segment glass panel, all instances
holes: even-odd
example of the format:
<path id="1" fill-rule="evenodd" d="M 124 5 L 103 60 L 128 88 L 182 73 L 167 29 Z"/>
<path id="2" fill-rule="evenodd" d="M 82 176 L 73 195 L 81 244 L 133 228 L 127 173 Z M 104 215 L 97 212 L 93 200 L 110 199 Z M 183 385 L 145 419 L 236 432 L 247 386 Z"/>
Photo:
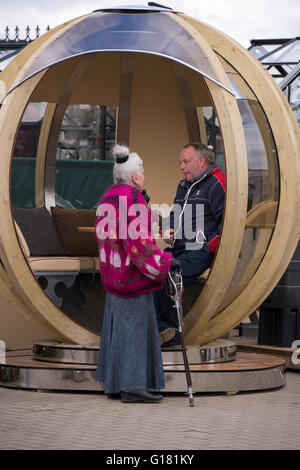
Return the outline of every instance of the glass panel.
<path id="1" fill-rule="evenodd" d="M 266 199 L 268 191 L 268 167 L 267 158 L 262 137 L 261 136 L 260 131 L 252 113 L 248 101 L 244 100 L 237 100 L 237 102 L 242 119 L 245 136 L 247 152 L 249 179 L 248 210 L 265 199 Z"/>
<path id="2" fill-rule="evenodd" d="M 5 50 L 0 50 L 0 71 L 1 71 L 9 64 L 11 60 L 13 60 L 20 50 L 21 49 L 15 49 L 17 50 L 12 49 L 9 49 Z"/>
<path id="3" fill-rule="evenodd" d="M 10 57 L 12 58 L 9 58 L 1 62 L 0 63 L 0 72 L 4 70 L 6 66 L 10 63 L 11 59 L 12 61 L 14 57 Z"/>
<path id="4" fill-rule="evenodd" d="M 113 164 L 110 151 L 115 142 L 116 120 L 117 107 L 93 105 L 69 105 L 65 114 L 60 134 L 57 152 L 56 169 L 56 183 L 55 187 L 56 197 L 56 206 L 63 208 L 70 208 L 89 209 L 96 208 L 100 195 L 113 183 L 112 168 Z"/>
<path id="5" fill-rule="evenodd" d="M 249 50 L 255 57 L 259 59 L 269 53 L 273 50 L 279 47 L 279 45 L 277 44 L 265 44 L 263 45 L 255 45 L 249 48 Z"/>
<path id="6" fill-rule="evenodd" d="M 11 195 L 13 207 L 24 208 L 31 208 L 35 207 L 35 177 L 36 155 L 39 135 L 43 117 L 46 107 L 46 103 L 29 103 L 29 104 L 23 116 L 16 139 L 11 170 Z"/>
<path id="7" fill-rule="evenodd" d="M 221 170 L 225 172 L 224 149 L 222 137 L 220 132 L 220 128 L 218 119 L 215 110 L 212 106 L 202 107 L 204 116 L 206 129 L 207 139 L 207 145 L 212 146 L 215 152 L 216 160 L 217 165 Z"/>
<path id="8" fill-rule="evenodd" d="M 300 75 L 298 75 L 298 76 L 292 83 L 289 88 L 290 88 L 289 93 L 289 100 L 293 111 L 297 120 L 299 128 L 300 126 Z"/>
<path id="9" fill-rule="evenodd" d="M 98 51 L 134 51 L 145 52 L 162 55 L 176 60 L 203 73 L 216 80 L 216 75 L 208 59 L 191 36 L 176 22 L 164 13 L 157 12 L 153 13 L 140 13 L 99 12 L 87 16 L 53 41 L 48 47 L 35 58 L 31 66 L 24 76 L 23 80 L 43 69 L 59 61 L 81 54 Z"/>
<path id="10" fill-rule="evenodd" d="M 299 62 L 300 52 L 300 40 L 296 40 L 296 41 L 280 50 L 277 52 L 275 52 L 262 61 L 264 62 L 262 63 L 287 63 L 292 62 L 297 63 Z"/>
<path id="11" fill-rule="evenodd" d="M 56 167 L 56 177 L 55 192 L 56 206 L 61 208 L 78 209 L 96 209 L 100 197 L 107 188 L 113 184 L 113 162 L 109 161 L 63 160 L 57 160 Z"/>
<path id="12" fill-rule="evenodd" d="M 59 142 L 57 152 L 57 159 L 63 159 L 92 160 L 104 160 L 111 159 L 111 149 L 115 141 L 116 119 L 116 107 L 84 104 L 78 105 L 69 105 L 65 114 L 59 138 Z"/>
<path id="13" fill-rule="evenodd" d="M 0 50 L 0 61 L 2 61 L 5 57 L 13 52 L 11 49 L 9 50 Z"/>
<path id="14" fill-rule="evenodd" d="M 35 166 L 36 162 L 35 158 L 28 158 L 18 157 L 13 159 L 12 163 L 11 174 L 11 190 L 12 206 L 18 208 L 31 208 L 35 207 Z"/>
<path id="15" fill-rule="evenodd" d="M 116 114 L 116 107 L 85 105 L 81 107 L 77 105 L 69 107 L 66 113 L 60 139 L 60 144 L 57 151 L 56 172 L 56 201 L 58 207 L 67 208 L 80 208 L 91 209 L 96 207 L 100 196 L 113 181 L 112 167 L 113 163 L 110 153 L 110 149 L 115 142 Z M 39 135 L 47 103 L 29 103 L 20 125 L 15 144 L 11 170 L 11 195 L 13 207 L 24 208 L 35 208 L 35 178 L 36 158 Z M 67 142 L 71 147 L 68 132 L 74 137 L 74 148 L 67 149 Z M 73 119 L 72 130 L 67 124 Z M 103 156 L 107 161 L 100 160 Z"/>
<path id="16" fill-rule="evenodd" d="M 270 74 L 275 80 L 278 84 L 279 86 L 281 82 L 284 79 L 292 69 L 287 65 L 280 65 L 276 66 L 265 66 L 265 67 Z"/>

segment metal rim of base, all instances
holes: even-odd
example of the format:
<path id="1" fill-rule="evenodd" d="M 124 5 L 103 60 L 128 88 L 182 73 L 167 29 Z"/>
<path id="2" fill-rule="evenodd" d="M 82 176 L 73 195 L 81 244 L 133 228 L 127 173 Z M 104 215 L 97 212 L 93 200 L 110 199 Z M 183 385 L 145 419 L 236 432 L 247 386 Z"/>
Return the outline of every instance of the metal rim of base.
<path id="1" fill-rule="evenodd" d="M 47 390 L 72 392 L 70 391 L 89 392 L 103 392 L 103 386 L 95 379 L 96 367 L 84 368 L 58 369 L 23 367 L 8 365 L 0 365 L 0 386 L 7 388 Z M 224 392 L 232 394 L 245 391 L 249 391 L 268 390 L 284 386 L 286 382 L 284 365 L 280 364 L 276 367 L 272 367 L 265 369 L 237 371 L 226 371 L 220 372 L 205 370 L 192 372 L 193 390 L 194 393 L 219 393 Z M 186 379 L 184 371 L 169 370 L 165 372 L 165 389 L 161 392 L 169 392 L 186 393 L 187 390 Z"/>
<path id="2" fill-rule="evenodd" d="M 97 364 L 99 347 L 98 345 L 82 346 L 65 343 L 61 343 L 57 341 L 34 341 L 32 348 L 34 358 L 41 361 L 62 363 L 71 364 Z M 237 350 L 237 344 L 228 340 L 219 339 L 197 348 L 187 348 L 188 359 L 190 364 L 210 364 L 228 362 L 234 360 Z M 177 347 L 173 349 L 162 349 L 163 365 L 176 364 L 183 364 L 181 349 Z"/>

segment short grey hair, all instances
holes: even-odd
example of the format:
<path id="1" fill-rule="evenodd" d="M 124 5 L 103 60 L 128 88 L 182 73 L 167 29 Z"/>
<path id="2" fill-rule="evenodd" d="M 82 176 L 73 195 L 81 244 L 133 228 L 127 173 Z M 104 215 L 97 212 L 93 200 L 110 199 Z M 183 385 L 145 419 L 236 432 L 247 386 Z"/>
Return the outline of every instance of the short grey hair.
<path id="1" fill-rule="evenodd" d="M 212 146 L 206 146 L 205 144 L 199 143 L 191 143 L 184 146 L 184 149 L 189 147 L 193 147 L 196 153 L 200 156 L 204 157 L 208 164 L 209 165 L 213 165 L 215 162 L 215 155 Z"/>
<path id="2" fill-rule="evenodd" d="M 136 152 L 131 152 L 127 146 L 117 144 L 112 148 L 112 153 L 115 163 L 113 170 L 114 182 L 117 183 L 131 183 L 131 175 L 134 173 L 141 175 L 142 170 L 143 166 L 143 161 Z M 117 163 L 115 159 L 125 157 L 128 156 L 128 160 L 124 163 Z"/>

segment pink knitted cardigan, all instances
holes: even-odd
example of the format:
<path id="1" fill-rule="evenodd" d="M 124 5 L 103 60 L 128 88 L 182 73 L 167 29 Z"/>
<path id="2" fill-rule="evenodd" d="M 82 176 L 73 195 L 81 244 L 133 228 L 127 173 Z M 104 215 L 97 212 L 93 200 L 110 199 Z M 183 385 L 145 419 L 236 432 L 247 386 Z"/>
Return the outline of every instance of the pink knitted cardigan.
<path id="1" fill-rule="evenodd" d="M 138 296 L 162 288 L 170 267 L 172 256 L 158 248 L 154 239 L 151 235 L 151 212 L 147 207 L 141 192 L 132 186 L 120 183 L 111 186 L 101 198 L 97 211 L 98 217 L 95 224 L 95 229 L 99 252 L 99 264 L 102 282 L 104 287 L 107 291 L 120 297 L 129 298 Z M 141 213 L 146 215 L 146 219 L 141 217 Z"/>

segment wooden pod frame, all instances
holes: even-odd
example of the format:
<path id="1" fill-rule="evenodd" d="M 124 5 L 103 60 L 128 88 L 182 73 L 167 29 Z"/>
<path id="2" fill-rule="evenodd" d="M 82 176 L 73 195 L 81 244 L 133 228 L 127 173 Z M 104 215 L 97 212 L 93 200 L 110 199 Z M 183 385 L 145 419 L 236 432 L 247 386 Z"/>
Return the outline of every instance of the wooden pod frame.
<path id="1" fill-rule="evenodd" d="M 169 18 L 190 35 L 208 60 L 218 80 L 214 81 L 202 75 L 201 84 L 216 110 L 221 131 L 226 165 L 226 204 L 220 245 L 207 281 L 197 300 L 185 317 L 185 333 L 187 343 L 191 345 L 203 344 L 224 335 L 258 307 L 273 289 L 285 271 L 293 255 L 299 239 L 299 190 L 298 181 L 300 145 L 298 126 L 288 103 L 277 85 L 256 59 L 237 43 L 219 31 L 199 21 L 181 14 L 163 12 Z M 64 314 L 47 296 L 39 286 L 22 251 L 12 213 L 10 179 L 11 164 L 15 142 L 22 116 L 28 104 L 52 69 L 47 67 L 17 86 L 36 58 L 52 43 L 68 30 L 75 27 L 85 16 L 64 24 L 49 32 L 25 48 L 0 75 L 0 91 L 2 95 L 2 104 L 0 110 L 0 137 L 1 159 L 0 186 L 0 211 L 2 222 L 0 232 L 0 293 L 22 315 L 31 323 L 43 329 L 55 339 L 85 345 L 98 343 L 99 337 Z M 277 153 L 271 147 L 268 152 L 278 159 L 278 197 L 272 197 L 274 190 L 272 181 L 276 176 L 272 171 L 273 164 L 270 159 L 269 200 L 259 201 L 247 214 L 248 191 L 248 177 L 247 144 L 238 101 L 232 90 L 232 83 L 230 77 L 236 79 L 250 103 L 258 104 L 265 118 L 253 111 L 255 117 L 264 121 L 258 124 L 260 129 L 266 128 L 272 137 Z M 36 198 L 38 205 L 45 201 L 45 184 L 43 176 L 46 152 L 54 156 L 58 137 L 57 129 L 74 89 L 74 84 L 94 62 L 92 56 L 72 59 L 71 73 L 67 77 L 61 94 L 56 102 L 48 105 L 39 140 L 36 171 L 42 175 L 36 181 Z M 238 287 L 233 287 L 233 281 L 246 233 L 247 228 L 261 229 L 261 248 L 257 248 L 249 259 Z M 127 133 L 129 145 L 145 157 L 146 174 L 150 159 L 146 152 L 145 136 L 140 137 L 139 120 L 134 115 L 139 109 L 133 98 L 131 106 L 132 119 L 129 126 L 123 128 L 119 119 L 118 137 Z M 128 97 L 125 92 L 131 87 L 143 96 L 143 87 L 130 82 L 131 53 L 127 52 L 124 83 L 118 85 L 125 87 L 119 112 L 122 118 L 122 110 L 128 111 Z M 191 138 L 194 132 L 187 122 L 187 129 L 178 142 L 174 139 L 174 150 L 179 154 L 181 140 Z M 193 94 L 185 93 L 186 101 L 181 106 L 188 122 L 188 103 L 193 101 Z M 175 60 L 172 69 L 179 81 L 182 69 Z M 154 60 L 150 53 L 138 59 L 144 65 Z M 172 59 L 156 58 L 163 68 Z M 164 165 L 175 165 L 173 156 L 169 156 Z M 171 137 L 177 124 L 174 120 L 172 129 L 164 129 Z M 165 146 L 164 137 L 158 137 L 156 145 Z M 175 191 L 175 186 L 166 188 L 171 198 Z M 194 70 L 189 78 L 198 84 Z M 267 137 L 262 136 L 265 147 L 270 143 Z M 203 116 L 198 121 L 199 126 L 203 125 Z M 53 138 L 49 144 L 49 134 Z"/>

